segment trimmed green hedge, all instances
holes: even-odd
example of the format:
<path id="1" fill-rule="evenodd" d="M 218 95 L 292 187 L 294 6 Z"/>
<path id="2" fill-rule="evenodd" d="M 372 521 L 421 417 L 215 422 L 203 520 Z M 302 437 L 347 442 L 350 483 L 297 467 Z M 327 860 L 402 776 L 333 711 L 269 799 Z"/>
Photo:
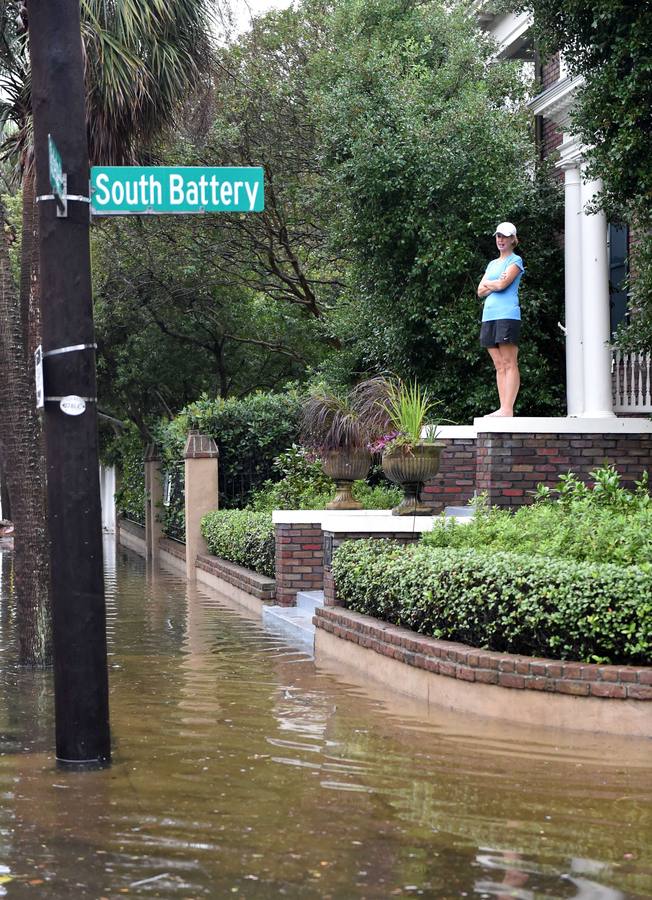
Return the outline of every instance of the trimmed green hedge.
<path id="1" fill-rule="evenodd" d="M 360 540 L 344 543 L 334 555 L 333 570 L 339 600 L 349 608 L 434 637 L 503 652 L 571 660 L 620 664 L 649 664 L 652 653 L 652 576 L 639 567 L 579 562 L 501 552 L 439 549 L 417 544 L 404 546 L 391 541 Z"/>
<path id="2" fill-rule="evenodd" d="M 201 529 L 210 553 L 264 575 L 275 578 L 275 539 L 271 513 L 242 510 L 219 510 L 210 512 L 202 518 Z"/>

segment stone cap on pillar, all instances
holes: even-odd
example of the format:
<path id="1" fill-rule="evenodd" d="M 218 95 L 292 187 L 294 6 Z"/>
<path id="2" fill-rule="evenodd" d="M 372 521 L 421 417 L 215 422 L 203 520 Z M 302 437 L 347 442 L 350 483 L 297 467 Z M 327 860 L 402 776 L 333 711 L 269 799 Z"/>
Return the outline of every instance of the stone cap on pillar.
<path id="1" fill-rule="evenodd" d="M 146 445 L 144 457 L 144 462 L 153 462 L 161 460 L 161 454 L 159 446 L 156 443 L 152 442 Z"/>
<path id="2" fill-rule="evenodd" d="M 188 434 L 184 450 L 184 459 L 212 458 L 219 458 L 219 450 L 213 438 L 207 435 L 202 434 L 196 430 L 191 430 Z"/>

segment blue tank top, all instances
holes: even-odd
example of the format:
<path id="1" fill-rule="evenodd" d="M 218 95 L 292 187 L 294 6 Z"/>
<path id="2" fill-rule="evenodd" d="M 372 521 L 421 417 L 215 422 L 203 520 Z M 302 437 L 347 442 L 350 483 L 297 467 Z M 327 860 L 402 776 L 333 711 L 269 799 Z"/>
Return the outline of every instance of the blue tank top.
<path id="1" fill-rule="evenodd" d="M 500 319 L 507 319 L 520 320 L 521 316 L 518 295 L 518 290 L 524 269 L 522 258 L 513 252 L 505 259 L 498 258 L 491 261 L 486 268 L 484 278 L 491 280 L 498 280 L 511 264 L 516 264 L 521 270 L 517 276 L 507 288 L 502 291 L 494 291 L 486 296 L 483 309 L 482 321 L 492 321 Z"/>

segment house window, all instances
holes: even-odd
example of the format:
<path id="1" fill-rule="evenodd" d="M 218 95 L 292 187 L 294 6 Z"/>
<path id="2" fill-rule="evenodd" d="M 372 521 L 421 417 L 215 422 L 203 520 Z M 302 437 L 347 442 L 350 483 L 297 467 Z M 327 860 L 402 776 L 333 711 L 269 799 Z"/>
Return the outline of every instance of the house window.
<path id="1" fill-rule="evenodd" d="M 627 292 L 624 288 L 624 283 L 628 273 L 628 250 L 629 228 L 625 225 L 610 225 L 608 227 L 609 270 L 610 316 L 610 323 L 612 340 L 619 325 L 626 320 L 628 311 L 628 297 Z"/>

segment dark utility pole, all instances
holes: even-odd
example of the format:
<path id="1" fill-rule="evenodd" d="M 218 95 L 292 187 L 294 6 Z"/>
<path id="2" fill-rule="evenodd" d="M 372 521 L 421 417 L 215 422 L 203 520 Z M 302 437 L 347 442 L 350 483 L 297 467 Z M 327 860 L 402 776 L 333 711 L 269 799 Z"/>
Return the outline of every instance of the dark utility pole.
<path id="1" fill-rule="evenodd" d="M 31 64 L 37 194 L 39 198 L 40 274 L 45 388 L 44 418 L 46 446 L 48 515 L 51 549 L 54 673 L 57 759 L 63 763 L 107 763 L 110 759 L 106 633 L 99 482 L 94 337 L 91 290 L 88 203 L 76 198 L 88 198 L 89 178 L 79 0 L 27 0 Z M 57 202 L 51 198 L 48 134 L 59 150 L 63 172 L 67 175 L 67 217 L 57 217 Z"/>

